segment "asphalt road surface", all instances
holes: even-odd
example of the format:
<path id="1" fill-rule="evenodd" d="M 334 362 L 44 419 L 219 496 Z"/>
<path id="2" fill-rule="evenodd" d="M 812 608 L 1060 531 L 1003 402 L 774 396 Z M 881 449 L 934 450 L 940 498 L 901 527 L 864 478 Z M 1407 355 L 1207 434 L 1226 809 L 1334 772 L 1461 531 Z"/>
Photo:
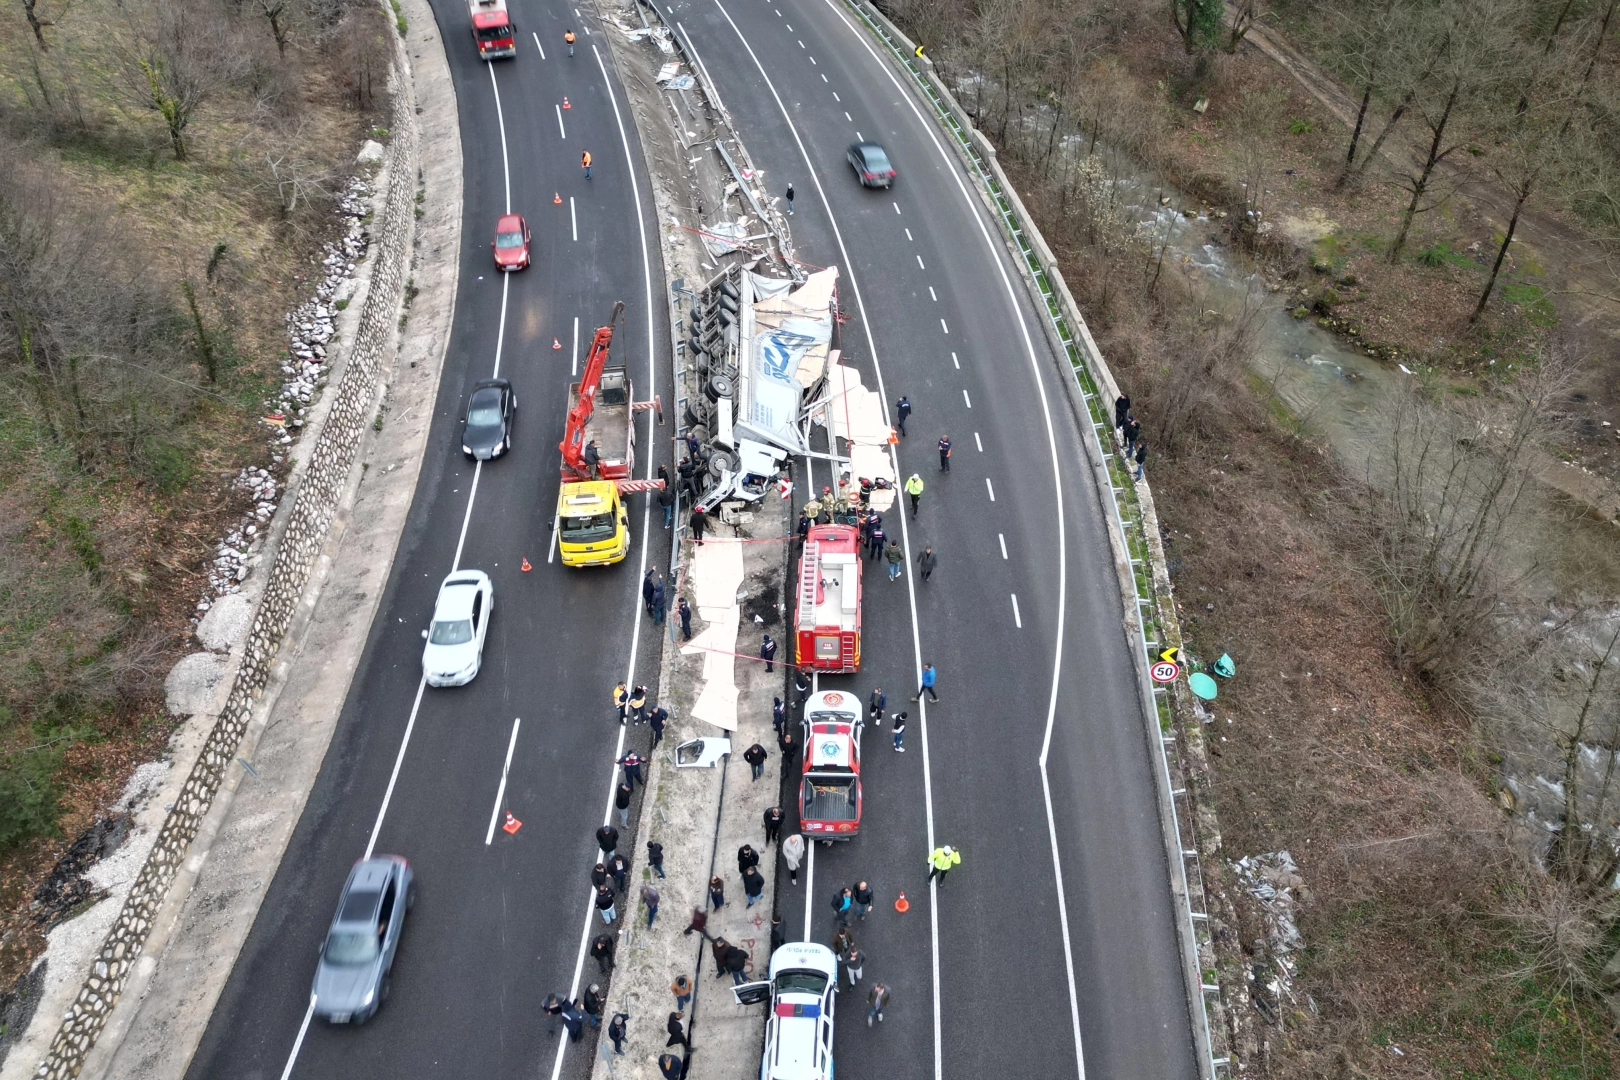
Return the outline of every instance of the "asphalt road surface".
<path id="1" fill-rule="evenodd" d="M 641 495 L 631 501 L 635 549 L 619 567 L 586 573 L 546 564 L 558 483 L 556 471 L 577 318 L 580 354 L 618 299 L 628 304 L 612 357 L 630 367 L 639 397 L 669 393 L 667 363 L 658 364 L 661 385 L 648 385 L 653 356 L 668 357 L 663 278 L 646 175 L 628 114 L 623 142 L 609 87 L 625 109 L 600 32 L 587 35 L 569 7 L 512 0 L 520 55 L 491 65 L 477 58 L 462 0 L 434 0 L 457 94 L 465 161 L 465 217 L 455 317 L 426 458 L 390 582 L 318 780 L 189 1071 L 191 1078 L 277 1078 L 290 1066 L 296 1078 L 550 1076 L 558 1042 L 536 1018 L 545 994 L 571 988 L 587 916 L 588 870 L 596 860 L 593 832 L 606 816 L 620 731 L 608 705 L 610 690 L 637 656 L 643 679 L 656 671 L 657 643 L 638 616 L 641 565 L 665 562 L 668 535 L 654 513 L 650 552 Z M 308 1022 L 309 989 L 320 946 L 348 869 L 373 846 L 412 860 L 420 898 L 406 924 L 386 1006 L 360 1029 Z M 480 675 L 466 688 L 422 688 L 421 641 L 441 579 L 455 567 L 484 569 L 495 581 L 494 611 Z M 497 370 L 513 381 L 519 404 L 512 452 L 475 470 L 459 452 L 459 420 L 471 386 Z M 508 208 L 527 216 L 533 235 L 533 267 L 505 278 L 494 270 L 489 247 L 496 217 Z M 639 476 L 656 448 L 667 452 L 668 427 L 651 437 L 649 412 L 638 422 Z M 486 846 L 493 813 L 509 809 L 524 825 L 515 838 L 498 831 Z M 585 1043 L 568 1055 L 564 1076 L 584 1075 L 592 1057 Z M 503 802 L 495 803 L 509 745 L 513 751 Z M 563 32 L 580 31 L 575 57 L 567 58 Z M 586 147 L 595 158 L 588 182 L 578 163 Z"/>
<path id="2" fill-rule="evenodd" d="M 844 354 L 893 402 L 904 393 L 915 407 L 898 454 L 902 478 L 917 470 L 927 484 L 916 521 L 900 502 L 884 520 L 891 537 L 903 516 L 910 560 L 931 543 L 940 561 L 932 580 L 887 581 L 883 561 L 867 562 L 862 674 L 820 680 L 821 689 L 887 690 L 891 707 L 911 710 L 905 755 L 894 753 L 888 726 L 865 732 L 865 814 L 859 838 L 816 851 L 813 873 L 779 895 L 787 925 L 824 942 L 833 934 L 832 892 L 864 876 L 878 889 L 879 905 L 854 934 L 868 957 L 856 1001 L 845 991 L 836 1046 L 839 1071 L 861 1076 L 1197 1077 L 1147 742 L 1099 496 L 1040 324 L 995 229 L 942 138 L 835 0 L 679 0 L 669 13 L 704 61 L 773 195 L 795 186 L 794 242 L 806 262 L 840 265 Z M 862 190 L 845 160 L 846 146 L 861 139 L 883 143 L 900 176 L 892 192 Z M 930 904 L 924 859 L 932 844 L 958 846 L 964 857 Z M 865 990 L 875 979 L 890 985 L 896 998 L 881 1029 L 864 1028 Z M 937 665 L 940 703 L 909 704 L 920 663 Z M 951 472 L 939 471 L 939 436 L 954 441 Z M 904 916 L 891 906 L 901 888 L 913 904 Z"/>

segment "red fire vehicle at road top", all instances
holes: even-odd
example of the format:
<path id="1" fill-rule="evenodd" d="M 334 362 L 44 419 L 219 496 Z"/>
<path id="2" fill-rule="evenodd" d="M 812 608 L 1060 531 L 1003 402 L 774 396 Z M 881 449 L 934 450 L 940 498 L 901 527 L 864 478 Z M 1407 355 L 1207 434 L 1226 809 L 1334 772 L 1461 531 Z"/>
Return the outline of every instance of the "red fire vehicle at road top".
<path id="1" fill-rule="evenodd" d="M 799 667 L 832 672 L 855 672 L 859 670 L 861 623 L 861 566 L 858 531 L 852 525 L 814 525 L 808 532 L 800 562 L 795 633 L 795 661 Z"/>
<path id="2" fill-rule="evenodd" d="M 487 60 L 516 56 L 515 28 L 508 13 L 505 0 L 468 0 L 474 39 L 481 58 Z"/>
<path id="3" fill-rule="evenodd" d="M 862 724 L 859 701 L 853 696 L 836 690 L 815 694 L 806 702 L 803 723 L 805 730 L 800 809 L 801 824 L 807 838 L 826 841 L 851 839 L 859 830 L 862 805 L 860 743 Z"/>

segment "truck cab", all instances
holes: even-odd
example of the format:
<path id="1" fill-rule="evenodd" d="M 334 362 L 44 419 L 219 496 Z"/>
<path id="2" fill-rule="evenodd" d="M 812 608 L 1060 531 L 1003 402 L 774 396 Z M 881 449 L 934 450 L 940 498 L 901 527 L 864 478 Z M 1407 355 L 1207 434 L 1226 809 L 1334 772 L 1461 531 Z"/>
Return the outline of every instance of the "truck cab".
<path id="1" fill-rule="evenodd" d="M 800 799 L 800 819 L 805 838 L 825 841 L 849 840 L 859 832 L 862 804 L 860 738 L 863 727 L 859 702 L 852 695 L 835 690 L 814 694 L 806 703 L 804 711 L 804 747 Z"/>
<path id="2" fill-rule="evenodd" d="M 515 27 L 510 18 L 505 0 L 468 0 L 474 40 L 481 58 L 486 60 L 515 57 L 516 53 L 515 36 Z"/>
<path id="3" fill-rule="evenodd" d="M 833 1052 L 833 1030 L 839 960 L 828 946 L 806 941 L 786 943 L 772 953 L 767 980 L 733 987 L 734 999 L 741 1005 L 769 1002 L 760 1075 L 761 1080 L 832 1080 L 834 1075 Z"/>
<path id="4" fill-rule="evenodd" d="M 563 566 L 604 566 L 618 563 L 626 557 L 630 546 L 627 510 L 616 484 L 610 480 L 564 482 L 560 489 L 557 510 L 558 550 Z"/>

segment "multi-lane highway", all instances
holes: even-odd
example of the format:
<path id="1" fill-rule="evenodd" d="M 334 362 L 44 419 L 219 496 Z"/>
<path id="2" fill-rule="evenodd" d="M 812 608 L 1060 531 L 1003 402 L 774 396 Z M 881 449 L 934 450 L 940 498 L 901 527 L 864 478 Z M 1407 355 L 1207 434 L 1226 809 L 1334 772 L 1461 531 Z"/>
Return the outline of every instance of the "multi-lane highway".
<path id="1" fill-rule="evenodd" d="M 616 569 L 583 574 L 547 564 L 561 432 L 577 322 L 579 352 L 618 299 L 627 302 L 613 357 L 629 365 L 640 395 L 668 394 L 668 348 L 662 273 L 645 170 L 601 34 L 581 35 L 574 58 L 566 56 L 565 29 L 584 30 L 570 7 L 513 3 L 521 53 L 516 62 L 487 64 L 476 57 L 462 0 L 434 2 L 455 83 L 464 151 L 464 241 L 454 322 L 426 458 L 389 586 L 316 785 L 190 1069 L 191 1077 L 280 1077 L 294 1058 L 297 1077 L 528 1077 L 556 1051 L 535 1016 L 546 993 L 569 990 L 580 954 L 594 829 L 605 818 L 620 731 L 607 706 L 608 690 L 637 664 L 644 678 L 655 671 L 657 649 L 637 620 L 641 563 L 650 558 L 641 497 L 633 501 L 634 552 Z M 361 1031 L 309 1023 L 309 984 L 317 951 L 351 863 L 371 850 L 404 854 L 415 866 L 421 896 L 407 924 L 387 1006 Z M 457 566 L 483 569 L 495 582 L 494 610 L 481 673 L 467 688 L 440 690 L 421 686 L 421 638 L 441 579 Z M 459 418 L 472 384 L 496 374 L 512 380 L 519 403 L 512 453 L 475 469 L 460 455 Z M 533 266 L 510 276 L 494 271 L 489 245 L 497 217 L 508 209 L 526 215 L 533 233 Z M 485 845 L 509 748 L 504 806 L 525 824 L 516 841 Z M 668 439 L 652 438 L 650 412 L 638 428 L 644 470 Z M 588 182 L 578 161 L 587 147 L 595 159 Z M 583 1073 L 590 1056 L 576 1053 L 572 1073 Z M 656 547 L 669 550 L 656 515 Z"/>
<path id="2" fill-rule="evenodd" d="M 1015 268 L 953 154 L 842 6 L 829 0 L 683 0 L 667 10 L 705 65 L 773 193 L 795 184 L 794 242 L 805 261 L 841 266 L 845 356 L 891 402 L 903 392 L 915 406 L 897 461 L 928 481 L 916 521 L 896 507 L 886 523 L 914 556 L 931 543 L 941 566 L 926 584 L 910 573 L 892 585 L 869 563 L 863 674 L 824 682 L 865 696 L 876 683 L 913 716 L 905 755 L 892 752 L 887 728 L 867 733 L 866 820 L 856 842 L 816 851 L 812 872 L 778 894 L 790 928 L 828 939 L 831 891 L 864 876 L 877 886 L 883 906 L 855 930 L 873 978 L 897 991 L 883 1028 L 867 1030 L 847 1005 L 837 1044 L 840 1071 L 863 1076 L 1197 1076 L 1146 738 L 1099 494 L 1056 366 Z M 459 296 L 435 424 L 398 561 L 323 769 L 190 1071 L 193 1077 L 281 1076 L 295 1054 L 296 1076 L 536 1076 L 557 1052 L 535 1015 L 545 993 L 570 987 L 580 955 L 592 830 L 604 818 L 619 730 L 607 717 L 606 690 L 638 664 L 647 679 L 657 649 L 635 616 L 648 535 L 638 502 L 632 560 L 607 573 L 567 573 L 546 563 L 565 388 L 576 317 L 583 341 L 619 298 L 628 303 L 614 355 L 667 398 L 667 340 L 648 179 L 600 32 L 565 57 L 562 32 L 596 26 L 560 4 L 509 0 L 521 34 L 518 61 L 488 66 L 475 57 L 461 0 L 435 2 L 462 118 L 466 202 Z M 351 862 L 370 849 L 408 855 L 422 883 L 385 1009 L 360 1032 L 308 1023 L 308 982 L 331 909 Z M 419 640 L 441 578 L 455 566 L 483 568 L 495 578 L 495 611 L 482 674 L 463 690 L 423 690 Z M 496 372 L 513 380 L 521 404 L 512 456 L 474 470 L 457 453 L 457 418 L 471 384 Z M 492 270 L 486 236 L 506 208 L 526 214 L 534 233 L 534 267 L 503 279 Z M 857 138 L 883 142 L 901 173 L 892 193 L 861 190 L 843 159 Z M 525 823 L 518 843 L 485 845 L 507 749 L 513 750 L 504 803 Z M 959 846 L 965 859 L 931 901 L 923 858 L 935 843 Z M 939 703 L 907 704 L 923 661 L 939 669 Z M 940 473 L 935 443 L 948 433 L 955 446 L 950 473 Z M 914 905 L 903 919 L 888 906 L 903 887 Z M 596 166 L 586 182 L 578 158 L 588 146 Z M 564 1067 L 577 1076 L 590 1056 L 573 1053 Z M 644 419 L 642 449 L 663 447 Z"/>

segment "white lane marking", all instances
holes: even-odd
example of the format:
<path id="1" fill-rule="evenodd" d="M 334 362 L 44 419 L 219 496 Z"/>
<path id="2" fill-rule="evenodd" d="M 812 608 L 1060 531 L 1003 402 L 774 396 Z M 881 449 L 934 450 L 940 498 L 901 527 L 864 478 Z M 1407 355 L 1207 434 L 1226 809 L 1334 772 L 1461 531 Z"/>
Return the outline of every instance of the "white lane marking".
<path id="1" fill-rule="evenodd" d="M 576 202 L 574 196 L 570 196 L 569 203 L 572 239 L 577 243 L 578 239 Z"/>
<path id="2" fill-rule="evenodd" d="M 810 56 L 809 59 L 812 64 L 818 66 L 817 62 L 813 56 Z"/>
<path id="3" fill-rule="evenodd" d="M 592 50 L 599 67 L 615 116 L 631 184 L 643 265 L 644 303 L 647 314 L 647 387 L 656 387 L 656 331 L 652 272 L 644 210 L 641 201 L 634 157 L 617 97 L 600 51 L 593 45 Z M 643 622 L 639 614 L 639 582 L 646 575 L 651 536 L 651 499 L 644 500 L 638 573 L 628 584 L 633 625 L 625 682 L 633 686 Z M 569 995 L 571 1000 L 579 996 L 583 967 L 596 915 L 594 909 L 594 895 L 587 890 L 582 929 Z M 614 813 L 614 798 L 617 787 L 617 760 L 623 756 L 628 725 L 621 724 L 605 793 L 601 823 L 610 824 Z M 550 1080 L 560 1078 L 568 1040 L 559 1039 Z M 653 447 L 653 411 L 644 412 L 647 425 L 644 446 Z M 651 480 L 655 474 L 654 454 L 648 452 L 644 477 Z"/>
<path id="4" fill-rule="evenodd" d="M 948 326 L 945 319 L 941 318 L 941 322 L 942 330 L 945 334 L 949 334 Z"/>
<path id="5" fill-rule="evenodd" d="M 919 254 L 916 258 L 920 269 L 926 270 L 922 257 Z"/>
<path id="6" fill-rule="evenodd" d="M 1011 594 L 1012 604 L 1016 627 L 1021 629 L 1022 625 L 1018 602 L 1016 594 Z"/>
<path id="7" fill-rule="evenodd" d="M 498 87 L 495 76 L 495 65 L 489 64 L 487 68 L 490 74 L 500 133 L 503 162 L 503 175 L 505 194 L 505 213 L 511 213 L 511 196 L 510 169 L 506 135 L 504 128 L 504 117 Z"/>
<path id="8" fill-rule="evenodd" d="M 906 235 L 909 242 L 914 242 L 914 238 L 908 227 L 904 229 Z"/>
<path id="9" fill-rule="evenodd" d="M 798 40 L 799 45 L 802 49 L 806 48 L 802 40 Z M 791 30 L 791 27 L 788 28 Z"/>
<path id="10" fill-rule="evenodd" d="M 793 28 L 792 28 L 791 24 L 785 24 L 786 28 L 789 32 L 793 32 Z M 801 44 L 802 47 L 802 41 Z"/>
<path id="11" fill-rule="evenodd" d="M 856 305 L 860 312 L 862 329 L 867 341 L 886 421 L 889 397 L 885 387 L 879 355 L 852 260 L 811 156 L 781 96 L 759 58 L 721 0 L 713 1 L 739 38 L 772 95 L 797 146 L 831 224 Z M 940 959 L 937 891 L 937 881 L 930 884 L 930 922 L 934 1079 L 942 1079 L 942 1035 L 939 964 Z M 933 802 L 926 701 L 919 701 L 917 722 L 922 755 L 926 841 L 929 852 L 935 847 L 934 807 Z M 919 620 L 917 611 L 916 576 L 908 573 L 905 577 L 912 633 L 914 670 L 920 673 L 922 667 Z M 901 514 L 902 545 L 908 564 L 911 559 L 907 518 Z M 896 446 L 890 445 L 888 449 L 895 475 L 900 475 Z M 1026 345 L 1032 350 L 1033 346 L 1026 328 L 1025 335 Z M 1002 273 L 1011 298 L 1010 284 Z"/>
<path id="12" fill-rule="evenodd" d="M 812 929 L 812 898 L 815 894 L 813 885 L 814 863 L 814 850 L 817 845 L 813 840 L 808 840 L 806 846 L 806 885 L 804 911 L 804 931 L 803 940 L 807 942 L 813 940 Z"/>
<path id="13" fill-rule="evenodd" d="M 579 317 L 576 315 L 573 320 L 573 336 L 572 353 L 571 376 L 577 375 L 579 356 Z"/>
<path id="14" fill-rule="evenodd" d="M 990 478 L 986 477 L 986 483 L 990 501 L 995 502 L 995 496 L 992 483 Z"/>
<path id="15" fill-rule="evenodd" d="M 960 370 L 960 365 L 959 360 L 955 351 L 951 351 L 951 357 L 953 361 L 953 365 L 955 369 Z"/>
<path id="16" fill-rule="evenodd" d="M 857 129 L 857 142 L 865 142 L 864 137 L 861 132 Z"/>
<path id="17" fill-rule="evenodd" d="M 827 76 L 823 73 L 821 76 L 823 79 L 824 83 L 828 82 Z M 841 101 L 835 91 L 834 93 L 835 100 Z"/>
<path id="18" fill-rule="evenodd" d="M 363 858 L 367 859 L 371 858 L 393 793 L 412 734 L 426 685 L 425 673 L 420 678 L 415 698 L 384 796 L 374 823 Z M 301 1043 L 302 1037 L 301 1031 L 299 1038 Z M 291 1060 L 287 1068 L 291 1069 Z M 297 1049 L 295 1045 L 294 1055 Z"/>
<path id="19" fill-rule="evenodd" d="M 929 286 L 930 295 L 934 302 L 938 303 L 938 298 L 934 288 L 935 287 Z"/>
<path id="20" fill-rule="evenodd" d="M 845 111 L 844 115 L 846 116 L 846 121 L 853 123 L 852 118 L 848 112 L 849 111 Z"/>
<path id="21" fill-rule="evenodd" d="M 475 471 L 459 536 L 452 566 L 450 572 L 453 573 L 459 569 L 460 560 L 472 514 L 481 472 L 482 461 L 476 461 L 475 466 Z"/>
<path id="22" fill-rule="evenodd" d="M 1064 951 L 1073 1037 L 1079 1080 L 1086 1077 L 1073 952 L 1047 765 L 1063 662 L 1066 619 L 1067 557 L 1063 483 L 1050 404 L 1042 377 L 1043 368 L 1000 247 L 987 226 L 974 195 L 954 168 L 955 156 L 943 146 L 931 118 L 926 118 L 911 95 L 862 32 L 845 15 L 834 0 L 825 0 L 827 6 L 888 78 L 931 141 L 941 162 L 946 165 L 999 273 L 1010 309 L 1018 321 L 1030 370 L 1036 384 L 1047 433 L 1057 524 L 1058 598 L 1051 686 L 1040 762 Z M 941 1066 L 940 1045 L 938 955 L 936 947 L 934 964 L 935 1074 L 938 1080 Z"/>
<path id="23" fill-rule="evenodd" d="M 975 430 L 974 435 L 977 448 L 979 452 L 983 453 L 983 448 L 979 433 Z"/>
<path id="24" fill-rule="evenodd" d="M 1005 541 L 1004 534 L 998 533 L 998 540 L 1002 556 L 1005 562 L 1009 558 Z"/>
<path id="25" fill-rule="evenodd" d="M 963 395 L 965 404 L 968 409 L 972 409 L 971 401 L 967 389 L 963 387 Z"/>
<path id="26" fill-rule="evenodd" d="M 316 997 L 312 992 L 309 1003 L 289 1058 L 281 1075 L 281 1080 L 289 1080 L 297 1058 L 311 1022 L 316 1002 Z"/>
<path id="27" fill-rule="evenodd" d="M 560 137 L 566 140 L 566 131 L 562 114 L 562 110 L 560 104 L 554 104 L 555 111 L 559 128 Z"/>
<path id="28" fill-rule="evenodd" d="M 892 204 L 894 208 L 897 215 L 901 215 L 902 211 L 898 205 L 897 201 L 893 201 Z"/>
<path id="29" fill-rule="evenodd" d="M 541 59 L 544 60 L 546 59 L 543 47 L 536 31 L 531 33 L 533 37 L 538 50 L 539 50 Z"/>
<path id="30" fill-rule="evenodd" d="M 485 840 L 486 847 L 491 844 L 502 806 L 510 767 L 520 726 L 520 718 L 514 718 L 510 739 Z"/>
<path id="31" fill-rule="evenodd" d="M 560 529 L 560 513 L 554 513 L 554 518 L 551 531 L 551 535 L 548 547 L 548 554 L 547 561 L 548 565 L 553 563 L 558 547 L 558 536 Z"/>

